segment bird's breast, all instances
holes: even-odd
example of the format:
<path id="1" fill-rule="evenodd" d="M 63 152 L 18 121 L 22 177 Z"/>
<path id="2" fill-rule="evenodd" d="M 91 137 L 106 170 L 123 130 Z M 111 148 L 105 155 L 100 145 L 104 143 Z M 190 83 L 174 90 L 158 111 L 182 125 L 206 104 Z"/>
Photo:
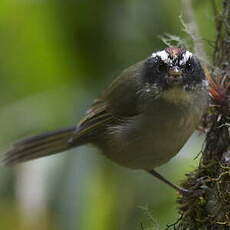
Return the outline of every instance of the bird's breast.
<path id="1" fill-rule="evenodd" d="M 108 141 L 106 149 L 104 152 L 107 156 L 117 163 L 130 168 L 134 168 L 151 169 L 159 166 L 164 163 L 165 163 L 179 151 L 194 131 L 199 122 L 200 118 L 202 114 L 202 110 L 194 107 L 193 108 L 186 106 L 178 106 L 172 103 L 168 103 L 164 101 L 158 100 L 148 109 L 141 114 L 129 119 L 124 120 L 121 124 L 108 128 Z"/>

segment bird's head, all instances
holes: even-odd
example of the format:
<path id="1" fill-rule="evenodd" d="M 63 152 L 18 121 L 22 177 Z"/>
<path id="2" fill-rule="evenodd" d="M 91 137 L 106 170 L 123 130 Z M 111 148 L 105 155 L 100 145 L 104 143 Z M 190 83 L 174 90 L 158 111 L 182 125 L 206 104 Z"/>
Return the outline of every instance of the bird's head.
<path id="1" fill-rule="evenodd" d="M 194 89 L 198 86 L 206 85 L 205 75 L 202 67 L 197 57 L 190 52 L 184 49 L 180 48 L 166 48 L 164 50 L 152 53 L 152 54 L 146 61 L 144 67 L 144 81 L 150 84 L 154 84 L 164 89 L 169 89 L 173 87 L 181 87 L 186 90 L 190 90 Z"/>

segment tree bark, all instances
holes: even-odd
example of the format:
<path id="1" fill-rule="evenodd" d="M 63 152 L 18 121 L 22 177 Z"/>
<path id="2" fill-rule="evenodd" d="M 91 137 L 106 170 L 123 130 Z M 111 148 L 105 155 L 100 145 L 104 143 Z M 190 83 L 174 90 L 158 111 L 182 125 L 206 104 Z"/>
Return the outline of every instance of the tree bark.
<path id="1" fill-rule="evenodd" d="M 217 35 L 213 56 L 213 67 L 207 74 L 210 86 L 210 105 L 209 110 L 204 118 L 204 123 L 209 127 L 207 133 L 205 144 L 198 168 L 193 172 L 188 174 L 186 180 L 181 186 L 191 191 L 190 195 L 183 195 L 178 199 L 179 209 L 181 216 L 179 220 L 168 228 L 172 227 L 178 230 L 230 230 L 230 0 L 223 0 L 223 6 L 220 13 L 215 15 Z"/>

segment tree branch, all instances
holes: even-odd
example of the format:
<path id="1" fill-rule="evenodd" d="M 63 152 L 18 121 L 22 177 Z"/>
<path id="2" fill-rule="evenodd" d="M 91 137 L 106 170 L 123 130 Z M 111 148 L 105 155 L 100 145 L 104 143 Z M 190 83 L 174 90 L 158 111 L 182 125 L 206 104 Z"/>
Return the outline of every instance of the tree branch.
<path id="1" fill-rule="evenodd" d="M 185 23 L 183 23 L 185 31 L 186 32 L 189 34 L 192 39 L 193 43 L 194 53 L 198 56 L 200 60 L 205 61 L 203 62 L 208 63 L 208 59 L 205 51 L 203 41 L 200 35 L 198 27 L 195 21 L 194 12 L 193 14 L 192 5 L 192 0 L 182 0 L 182 6 L 184 14 L 184 17 Z"/>
<path id="2" fill-rule="evenodd" d="M 180 222 L 174 225 L 174 229 L 181 230 L 224 230 L 230 229 L 230 62 L 230 0 L 223 0 L 223 6 L 221 14 L 216 16 L 216 25 L 217 35 L 213 58 L 214 68 L 207 75 L 210 85 L 210 106 L 208 114 L 205 117 L 205 123 L 209 128 L 206 139 L 205 147 L 204 147 L 198 169 L 187 175 L 187 180 L 181 185 L 193 192 L 189 195 L 184 195 L 178 199 L 179 209 L 181 216 Z M 198 50 L 200 45 L 196 44 Z"/>

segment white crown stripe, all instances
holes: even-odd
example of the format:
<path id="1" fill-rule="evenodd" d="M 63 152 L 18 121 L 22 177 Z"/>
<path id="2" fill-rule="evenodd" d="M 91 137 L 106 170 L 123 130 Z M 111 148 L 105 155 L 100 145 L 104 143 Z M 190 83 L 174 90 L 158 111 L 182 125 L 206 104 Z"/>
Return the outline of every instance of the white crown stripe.
<path id="1" fill-rule="evenodd" d="M 178 58 L 178 56 L 174 56 L 176 57 L 172 59 L 168 56 L 170 56 L 164 49 L 163 51 L 159 51 L 154 53 L 152 53 L 151 57 L 153 58 L 158 56 L 159 57 L 160 57 L 162 61 L 169 65 L 171 65 L 176 58 Z M 187 51 L 186 52 L 182 54 L 182 58 L 179 63 L 181 65 L 185 64 L 189 59 L 190 58 L 193 56 L 191 52 Z"/>

